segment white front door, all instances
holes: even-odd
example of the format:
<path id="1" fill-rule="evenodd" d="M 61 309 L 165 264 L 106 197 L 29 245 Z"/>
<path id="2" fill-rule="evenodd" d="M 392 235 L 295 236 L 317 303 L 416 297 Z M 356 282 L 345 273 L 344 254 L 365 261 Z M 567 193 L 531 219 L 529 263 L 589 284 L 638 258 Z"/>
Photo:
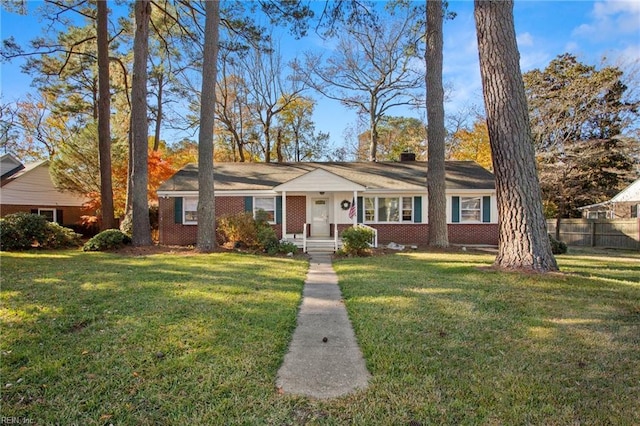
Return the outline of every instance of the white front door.
<path id="1" fill-rule="evenodd" d="M 314 198 L 312 201 L 312 211 L 311 234 L 312 237 L 330 236 L 329 213 L 329 198 Z"/>

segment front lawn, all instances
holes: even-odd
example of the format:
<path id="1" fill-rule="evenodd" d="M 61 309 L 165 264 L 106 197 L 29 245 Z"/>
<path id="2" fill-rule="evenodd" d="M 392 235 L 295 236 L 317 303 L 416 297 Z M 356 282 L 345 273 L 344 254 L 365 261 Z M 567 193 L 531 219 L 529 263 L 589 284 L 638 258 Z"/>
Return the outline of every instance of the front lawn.
<path id="1" fill-rule="evenodd" d="M 340 425 L 345 424 L 453 424 L 640 424 L 640 254 L 619 256 L 578 254 L 558 257 L 563 273 L 543 276 L 488 271 L 493 255 L 469 253 L 401 253 L 371 258 L 341 259 L 334 263 L 353 325 L 373 378 L 368 389 L 341 399 L 321 401 L 279 394 L 274 381 L 293 331 L 307 265 L 306 261 L 228 253 L 204 255 L 161 254 L 140 257 L 73 251 L 1 253 L 1 416 L 43 424 L 123 425 L 192 424 Z"/>
<path id="2" fill-rule="evenodd" d="M 296 323 L 296 315 L 307 265 L 307 261 L 233 254 L 191 255 L 158 255 L 143 257 L 125 257 L 116 254 L 65 252 L 2 253 L 2 328 L 0 348 L 2 398 L 1 415 L 44 424 L 79 425 L 237 424 L 261 422 L 269 418 L 274 398 L 274 381 Z"/>

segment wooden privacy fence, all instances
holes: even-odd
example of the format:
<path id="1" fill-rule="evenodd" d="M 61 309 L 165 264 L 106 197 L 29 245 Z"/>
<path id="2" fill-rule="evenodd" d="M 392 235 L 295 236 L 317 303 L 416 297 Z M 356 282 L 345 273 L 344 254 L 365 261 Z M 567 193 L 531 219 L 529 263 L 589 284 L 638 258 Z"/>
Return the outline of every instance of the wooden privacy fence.
<path id="1" fill-rule="evenodd" d="M 640 250 L 640 218 L 635 218 L 631 219 L 615 219 L 611 220 L 599 219 L 561 219 L 559 236 L 561 241 L 574 246 L 600 247 L 619 248 Z M 556 219 L 554 219 L 547 221 L 549 235 L 556 236 Z"/>

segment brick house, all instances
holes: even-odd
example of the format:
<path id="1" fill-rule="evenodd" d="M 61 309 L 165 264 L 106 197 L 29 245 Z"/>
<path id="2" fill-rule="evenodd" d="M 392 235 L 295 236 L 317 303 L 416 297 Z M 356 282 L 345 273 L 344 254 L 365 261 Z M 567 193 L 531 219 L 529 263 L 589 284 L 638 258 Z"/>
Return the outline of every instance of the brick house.
<path id="1" fill-rule="evenodd" d="M 427 213 L 427 163 L 411 160 L 396 162 L 242 163 L 216 163 L 214 170 L 214 180 L 216 217 L 234 213 L 264 210 L 279 237 L 301 244 L 320 244 L 324 241 L 339 247 L 342 230 L 354 225 L 365 225 L 374 229 L 379 243 L 427 244 L 429 228 Z M 446 165 L 446 192 L 449 241 L 453 244 L 475 244 L 498 245 L 498 219 L 494 175 L 474 162 L 464 161 L 448 161 Z M 174 245 L 196 244 L 197 231 L 198 165 L 186 165 L 158 189 L 159 205 L 159 238 L 161 244 Z"/>
<path id="2" fill-rule="evenodd" d="M 89 199 L 69 192 L 60 191 L 56 188 L 49 173 L 49 160 L 23 164 L 8 153 L 0 156 L 0 216 L 5 216 L 12 213 L 22 212 L 39 214 L 46 217 L 49 221 L 56 222 L 64 226 L 78 228 L 82 215 L 86 214 L 83 206 Z"/>

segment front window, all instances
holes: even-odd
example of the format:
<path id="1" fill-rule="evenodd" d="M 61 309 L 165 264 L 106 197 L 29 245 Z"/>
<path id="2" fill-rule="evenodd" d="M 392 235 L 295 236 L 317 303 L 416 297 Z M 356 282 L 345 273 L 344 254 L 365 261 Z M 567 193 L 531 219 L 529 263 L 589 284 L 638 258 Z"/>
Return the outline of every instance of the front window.
<path id="1" fill-rule="evenodd" d="M 399 198 L 384 198 L 380 197 L 378 200 L 378 222 L 399 222 Z"/>
<path id="2" fill-rule="evenodd" d="M 373 223 L 377 222 L 381 223 L 390 222 L 413 222 L 413 197 L 370 197 L 364 199 L 364 223 Z"/>
<path id="3" fill-rule="evenodd" d="M 402 221 L 413 221 L 413 199 L 409 197 L 406 197 L 402 198 Z"/>
<path id="4" fill-rule="evenodd" d="M 56 213 L 54 209 L 38 209 L 38 213 L 39 215 L 44 217 L 50 222 L 55 222 L 56 220 Z"/>
<path id="5" fill-rule="evenodd" d="M 364 201 L 364 218 L 365 222 L 375 222 L 375 198 L 365 198 Z"/>
<path id="6" fill-rule="evenodd" d="M 183 206 L 184 214 L 184 224 L 197 224 L 197 210 L 198 198 L 194 197 L 189 198 L 185 196 L 184 201 L 184 208 Z"/>
<path id="7" fill-rule="evenodd" d="M 461 199 L 460 206 L 461 222 L 481 222 L 481 197 L 462 197 Z"/>
<path id="8" fill-rule="evenodd" d="M 274 197 L 255 197 L 254 204 L 254 219 L 256 216 L 256 211 L 262 210 L 266 213 L 266 217 L 267 221 L 271 223 L 275 223 L 275 205 L 276 205 Z"/>

